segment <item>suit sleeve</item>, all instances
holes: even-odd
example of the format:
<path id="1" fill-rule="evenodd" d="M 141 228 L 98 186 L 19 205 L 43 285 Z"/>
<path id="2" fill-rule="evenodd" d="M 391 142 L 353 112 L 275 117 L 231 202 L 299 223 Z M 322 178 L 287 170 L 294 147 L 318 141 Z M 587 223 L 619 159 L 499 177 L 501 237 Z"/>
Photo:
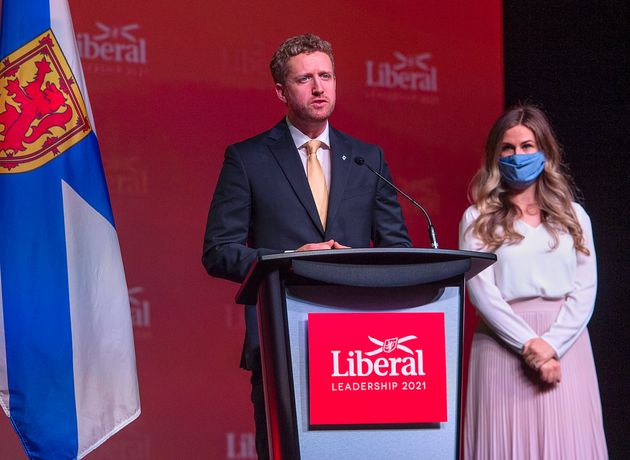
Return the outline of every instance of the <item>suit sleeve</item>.
<path id="1" fill-rule="evenodd" d="M 223 278 L 238 282 L 242 282 L 251 266 L 260 256 L 280 252 L 275 250 L 248 247 L 247 243 L 251 219 L 251 194 L 250 185 L 245 168 L 236 147 L 231 145 L 226 151 L 223 166 L 215 190 L 208 216 L 204 240 L 202 262 L 208 273 L 212 276 Z"/>
<path id="2" fill-rule="evenodd" d="M 383 181 L 379 180 L 377 185 L 372 218 L 372 240 L 375 247 L 411 247 L 411 241 L 405 224 L 400 205 L 397 199 L 397 193 L 387 184 Z M 386 178 L 391 181 L 390 173 L 386 163 L 385 163 L 382 151 L 379 148 L 380 160 L 380 168 L 379 172 Z"/>

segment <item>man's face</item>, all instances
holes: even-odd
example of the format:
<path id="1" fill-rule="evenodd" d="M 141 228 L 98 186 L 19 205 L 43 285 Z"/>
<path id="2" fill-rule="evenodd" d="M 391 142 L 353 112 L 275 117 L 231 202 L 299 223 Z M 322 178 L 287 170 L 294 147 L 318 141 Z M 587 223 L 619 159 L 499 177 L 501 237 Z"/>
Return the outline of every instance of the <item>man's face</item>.
<path id="1" fill-rule="evenodd" d="M 334 109 L 336 96 L 336 83 L 331 61 L 328 55 L 322 52 L 315 52 L 308 54 L 300 54 L 289 59 L 287 76 L 284 84 L 276 83 L 276 91 L 280 100 L 287 104 L 289 119 L 296 127 L 306 134 L 310 130 L 322 128 Z"/>

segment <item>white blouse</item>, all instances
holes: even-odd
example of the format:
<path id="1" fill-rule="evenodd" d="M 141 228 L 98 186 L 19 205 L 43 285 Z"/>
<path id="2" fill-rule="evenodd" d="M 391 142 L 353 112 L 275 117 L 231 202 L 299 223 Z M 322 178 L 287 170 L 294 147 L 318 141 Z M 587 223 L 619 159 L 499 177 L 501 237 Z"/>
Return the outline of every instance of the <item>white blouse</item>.
<path id="1" fill-rule="evenodd" d="M 508 302 L 536 297 L 555 299 L 565 298 L 557 319 L 541 337 L 552 346 L 560 358 L 572 345 L 586 326 L 593 312 L 597 286 L 596 258 L 590 219 L 584 209 L 577 203 L 572 204 L 583 231 L 585 247 L 591 252 L 589 256 L 575 250 L 572 237 L 567 233 L 559 233 L 559 246 L 552 250 L 553 239 L 543 224 L 535 228 L 520 220 L 515 221 L 515 229 L 525 238 L 517 244 L 504 244 L 495 251 L 497 262 L 467 282 L 468 293 L 478 312 L 490 328 L 514 350 L 520 353 L 526 341 L 538 336 L 525 321 L 512 310 Z M 460 249 L 478 251 L 486 250 L 482 242 L 471 231 L 466 231 L 480 214 L 474 205 L 465 211 L 460 224 Z"/>

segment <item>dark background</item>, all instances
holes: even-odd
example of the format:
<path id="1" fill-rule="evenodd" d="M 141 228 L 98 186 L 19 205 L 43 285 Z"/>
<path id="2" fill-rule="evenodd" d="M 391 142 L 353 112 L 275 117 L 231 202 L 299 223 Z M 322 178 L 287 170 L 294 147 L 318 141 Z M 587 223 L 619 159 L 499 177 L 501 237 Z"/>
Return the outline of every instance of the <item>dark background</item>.
<path id="1" fill-rule="evenodd" d="M 584 205 L 592 220 L 598 259 L 599 288 L 595 312 L 589 326 L 600 385 L 606 434 L 611 459 L 625 459 L 630 451 L 628 386 L 630 380 L 628 334 L 628 264 L 630 260 L 628 228 L 630 135 L 628 107 L 630 87 L 628 57 L 628 31 L 630 27 L 627 2 L 575 1 L 515 1 L 504 1 L 504 29 L 506 106 L 525 101 L 537 103 L 548 114 L 566 154 L 565 159 L 584 198 Z"/>

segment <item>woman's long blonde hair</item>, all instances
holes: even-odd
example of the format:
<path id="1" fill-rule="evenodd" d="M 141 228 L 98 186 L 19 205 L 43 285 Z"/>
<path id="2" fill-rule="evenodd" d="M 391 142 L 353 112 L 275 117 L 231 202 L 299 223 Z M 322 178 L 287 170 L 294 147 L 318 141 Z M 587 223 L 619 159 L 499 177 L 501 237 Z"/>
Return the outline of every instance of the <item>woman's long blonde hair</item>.
<path id="1" fill-rule="evenodd" d="M 567 232 L 572 236 L 576 250 L 590 254 L 584 243 L 583 232 L 571 203 L 575 200 L 575 188 L 566 168 L 562 161 L 562 150 L 544 113 L 534 105 L 524 104 L 510 108 L 498 119 L 490 130 L 486 144 L 484 164 L 472 179 L 469 191 L 470 201 L 477 206 L 480 215 L 467 231 L 472 230 L 492 252 L 505 243 L 512 244 L 521 241 L 524 237 L 514 229 L 514 223 L 521 215 L 520 208 L 509 199 L 514 191 L 502 182 L 498 166 L 502 141 L 506 131 L 517 125 L 525 126 L 533 132 L 538 149 L 545 154 L 545 165 L 543 171 L 536 181 L 535 198 L 541 214 L 541 222 L 553 236 L 555 249 L 559 243 L 558 236 L 560 232 Z"/>

